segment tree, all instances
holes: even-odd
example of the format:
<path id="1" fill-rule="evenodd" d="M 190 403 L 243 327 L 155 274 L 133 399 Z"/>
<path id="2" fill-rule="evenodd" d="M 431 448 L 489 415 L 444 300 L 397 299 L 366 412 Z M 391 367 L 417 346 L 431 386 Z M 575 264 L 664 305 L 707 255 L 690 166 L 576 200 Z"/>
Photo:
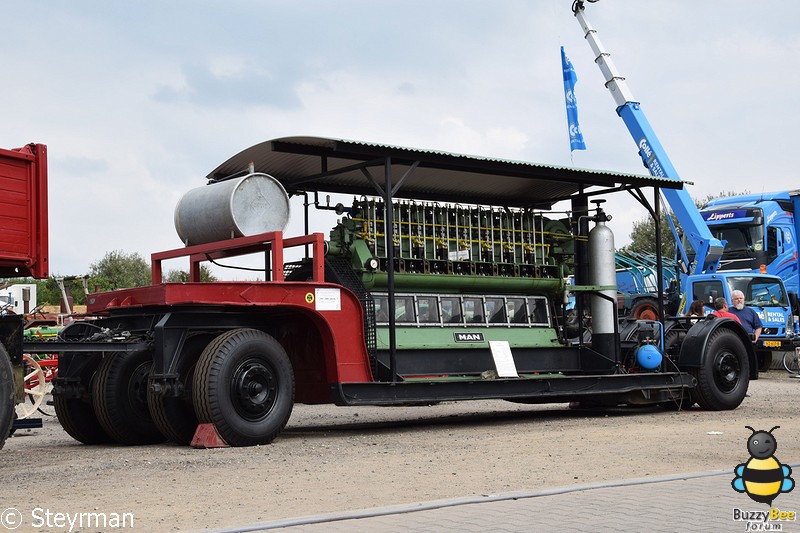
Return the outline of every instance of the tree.
<path id="1" fill-rule="evenodd" d="M 622 249 L 625 251 L 647 254 L 655 254 L 656 250 L 656 227 L 654 219 L 650 215 L 638 221 L 634 221 L 630 235 L 631 242 Z M 675 239 L 669 227 L 666 214 L 662 212 L 660 217 L 661 237 L 662 244 L 661 249 L 661 255 L 664 257 L 673 257 L 675 248 Z M 675 228 L 680 228 L 677 224 Z"/>
<path id="2" fill-rule="evenodd" d="M 56 281 L 56 276 L 52 276 L 46 279 L 34 279 L 29 277 L 23 278 L 10 278 L 0 280 L 0 286 L 4 287 L 17 284 L 36 284 L 36 299 L 37 305 L 48 305 L 50 306 L 59 305 L 62 299 L 60 290 Z M 73 305 L 81 305 L 85 304 L 85 295 L 81 280 L 77 279 L 75 280 L 69 280 L 64 282 L 66 288 L 73 297 Z"/>
<path id="3" fill-rule="evenodd" d="M 165 282 L 190 282 L 190 275 L 188 271 L 173 269 L 175 270 L 169 270 L 164 277 Z M 210 282 L 217 281 L 217 279 L 206 265 L 202 264 L 200 266 L 200 282 Z"/>
<path id="4" fill-rule="evenodd" d="M 37 280 L 37 300 L 39 305 L 60 305 L 62 300 L 61 292 L 56 280 L 57 276 L 52 276 L 45 280 Z M 68 295 L 72 297 L 72 305 L 85 305 L 85 295 L 84 288 L 80 279 L 70 279 L 63 282 Z"/>
<path id="5" fill-rule="evenodd" d="M 639 253 L 652 254 L 656 253 L 655 242 L 655 220 L 648 214 L 646 217 L 634 222 L 629 237 L 631 242 L 622 250 Z M 675 240 L 667 221 L 667 213 L 662 209 L 660 222 L 662 243 L 661 252 L 662 257 L 673 257 L 675 252 Z M 749 191 L 740 192 L 724 191 L 717 194 L 709 195 L 699 200 L 695 200 L 695 204 L 699 209 L 703 207 L 711 200 L 715 198 L 726 197 L 749 193 Z M 679 234 L 682 234 L 681 228 L 673 216 L 676 228 Z M 673 212 L 669 211 L 670 216 Z"/>
<path id="6" fill-rule="evenodd" d="M 109 252 L 100 260 L 90 265 L 90 287 L 96 287 L 101 291 L 108 291 L 117 289 L 149 285 L 151 281 L 151 273 L 149 264 L 136 252 L 127 254 L 120 250 Z"/>

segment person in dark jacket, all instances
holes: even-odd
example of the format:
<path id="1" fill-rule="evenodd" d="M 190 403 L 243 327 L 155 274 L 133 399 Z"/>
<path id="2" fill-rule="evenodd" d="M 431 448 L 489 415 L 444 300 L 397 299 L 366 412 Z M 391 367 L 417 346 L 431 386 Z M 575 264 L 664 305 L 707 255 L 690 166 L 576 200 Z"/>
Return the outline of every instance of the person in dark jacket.
<path id="1" fill-rule="evenodd" d="M 736 315 L 748 334 L 751 335 L 753 342 L 757 341 L 763 329 L 763 325 L 759 316 L 753 309 L 745 306 L 745 298 L 742 290 L 734 290 L 731 294 L 732 307 L 730 310 L 731 314 Z"/>

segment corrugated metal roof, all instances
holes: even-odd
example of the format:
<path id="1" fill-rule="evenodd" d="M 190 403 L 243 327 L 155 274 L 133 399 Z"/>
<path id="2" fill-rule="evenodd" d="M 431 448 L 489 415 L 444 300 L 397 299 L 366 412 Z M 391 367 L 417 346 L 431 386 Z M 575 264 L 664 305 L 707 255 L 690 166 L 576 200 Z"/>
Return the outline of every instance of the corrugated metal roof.
<path id="1" fill-rule="evenodd" d="M 571 168 L 437 151 L 320 137 L 284 137 L 263 142 L 246 149 L 227 160 L 209 174 L 208 179 L 220 179 L 244 172 L 252 162 L 255 171 L 268 174 L 279 180 L 289 193 L 311 191 L 376 196 L 378 192 L 372 180 L 385 187 L 385 170 L 390 160 L 392 187 L 397 189 L 393 196 L 446 202 L 512 206 L 551 205 L 557 201 L 566 199 L 584 189 L 589 192 L 626 186 L 643 187 L 680 188 L 683 182 L 670 179 L 605 171 Z M 416 165 L 398 189 L 398 184 L 415 163 Z"/>

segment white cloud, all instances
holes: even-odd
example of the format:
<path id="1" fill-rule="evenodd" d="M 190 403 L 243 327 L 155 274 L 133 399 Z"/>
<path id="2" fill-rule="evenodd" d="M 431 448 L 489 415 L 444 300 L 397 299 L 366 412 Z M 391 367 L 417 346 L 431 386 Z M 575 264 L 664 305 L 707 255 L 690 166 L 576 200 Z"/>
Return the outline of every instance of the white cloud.
<path id="1" fill-rule="evenodd" d="M 1 39 L 5 77 L 0 92 L 4 105 L 0 147 L 11 148 L 33 141 L 49 144 L 51 196 L 51 261 L 53 273 L 80 274 L 109 250 L 137 251 L 143 255 L 180 245 L 172 225 L 172 209 L 184 191 L 203 184 L 205 174 L 231 155 L 264 139 L 289 135 L 320 135 L 545 163 L 641 173 L 645 171 L 566 2 L 468 2 L 449 0 L 388 4 L 351 0 L 333 3 L 320 0 L 210 3 L 117 3 L 79 0 L 27 3 L 25 10 L 6 11 Z M 593 24 L 646 112 L 681 176 L 696 182 L 691 194 L 702 196 L 722 190 L 795 188 L 794 156 L 800 112 L 790 100 L 800 87 L 800 71 L 793 67 L 800 52 L 800 38 L 794 26 L 800 5 L 783 0 L 761 9 L 744 0 L 708 4 L 686 0 L 662 3 L 619 0 L 587 5 Z M 577 98 L 588 151 L 569 154 L 558 50 L 563 44 L 578 73 Z M 631 222 L 645 212 L 621 194 L 623 201 L 608 203 L 619 245 L 625 243 Z"/>

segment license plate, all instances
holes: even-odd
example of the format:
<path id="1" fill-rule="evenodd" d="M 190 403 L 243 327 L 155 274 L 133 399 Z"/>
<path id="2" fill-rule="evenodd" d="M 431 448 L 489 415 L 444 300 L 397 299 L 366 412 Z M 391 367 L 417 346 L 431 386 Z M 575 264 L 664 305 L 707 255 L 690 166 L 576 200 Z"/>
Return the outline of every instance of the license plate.
<path id="1" fill-rule="evenodd" d="M 781 346 L 781 341 L 769 340 L 764 340 L 763 343 L 764 347 L 775 347 L 780 348 Z"/>

